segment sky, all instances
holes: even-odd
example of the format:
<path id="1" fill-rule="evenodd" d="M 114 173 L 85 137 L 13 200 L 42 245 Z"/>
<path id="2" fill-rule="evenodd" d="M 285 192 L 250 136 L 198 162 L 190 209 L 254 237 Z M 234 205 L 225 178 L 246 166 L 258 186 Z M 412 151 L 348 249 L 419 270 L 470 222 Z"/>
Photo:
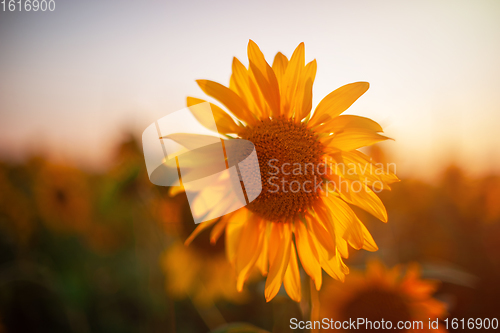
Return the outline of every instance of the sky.
<path id="1" fill-rule="evenodd" d="M 97 168 L 106 163 L 112 147 L 127 129 L 139 134 L 153 121 L 185 106 L 187 96 L 206 98 L 194 80 L 209 79 L 228 85 L 234 55 L 247 65 L 246 48 L 249 38 L 258 44 L 270 63 L 279 50 L 289 57 L 300 42 L 306 42 L 306 61 L 317 59 L 318 69 L 313 92 L 313 107 L 331 91 L 345 84 L 357 81 L 370 81 L 370 89 L 345 113 L 369 117 L 379 122 L 393 141 L 382 144 L 396 164 L 398 174 L 430 179 L 449 163 L 459 164 L 470 174 L 500 171 L 500 140 L 497 134 L 500 114 L 500 1 L 458 1 L 254 1 L 246 3 L 235 1 L 96 1 L 56 0 L 55 12 L 3 12 L 0 6 L 0 157 L 18 159 L 41 150 Z"/>

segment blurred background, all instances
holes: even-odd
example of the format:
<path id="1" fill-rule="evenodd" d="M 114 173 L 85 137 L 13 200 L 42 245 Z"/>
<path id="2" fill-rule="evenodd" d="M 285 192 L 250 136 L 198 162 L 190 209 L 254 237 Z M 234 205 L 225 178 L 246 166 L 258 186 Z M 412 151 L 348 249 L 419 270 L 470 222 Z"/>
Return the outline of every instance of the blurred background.
<path id="1" fill-rule="evenodd" d="M 243 293 L 236 293 L 232 272 L 225 260 L 223 238 L 213 247 L 203 233 L 188 249 L 181 244 L 194 228 L 184 194 L 169 195 L 168 189 L 152 185 L 147 178 L 140 140 L 141 132 L 154 120 L 184 107 L 186 96 L 203 97 L 194 80 L 209 79 L 228 85 L 233 55 L 247 65 L 246 46 L 250 38 L 260 46 L 269 62 L 279 50 L 289 57 L 299 42 L 306 42 L 306 59 L 319 61 L 312 104 L 339 86 L 356 81 L 370 81 L 371 89 L 346 112 L 376 119 L 394 140 L 367 151 L 377 160 L 396 163 L 396 172 L 402 181 L 380 195 L 389 212 L 388 225 L 358 211 L 380 248 L 375 254 L 355 250 L 346 264 L 363 272 L 370 257 L 377 257 L 388 266 L 418 262 L 423 277 L 441 281 L 433 297 L 445 304 L 448 318 L 499 318 L 500 238 L 500 141 L 496 136 L 500 115 L 500 2 L 496 1 L 367 1 L 255 2 L 90 1 L 56 0 L 55 12 L 0 11 L 0 332 L 207 332 L 227 323 L 244 322 L 271 332 L 288 332 L 288 318 L 305 316 L 304 305 L 293 302 L 282 291 L 271 303 L 264 303 L 264 280 L 256 275 Z"/>

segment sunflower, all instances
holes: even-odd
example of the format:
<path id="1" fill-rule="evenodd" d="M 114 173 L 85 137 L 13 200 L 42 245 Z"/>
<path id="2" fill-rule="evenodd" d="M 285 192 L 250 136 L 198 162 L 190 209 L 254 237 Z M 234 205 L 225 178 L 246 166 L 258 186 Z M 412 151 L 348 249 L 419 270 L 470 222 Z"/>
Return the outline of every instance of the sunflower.
<path id="1" fill-rule="evenodd" d="M 188 244 L 203 230 L 213 225 L 211 240 L 214 244 L 225 230 L 227 257 L 235 268 L 237 275 L 237 287 L 240 291 L 255 266 L 266 276 L 265 297 L 268 302 L 276 295 L 283 282 L 287 293 L 294 301 L 301 301 L 299 262 L 314 282 L 317 290 L 321 289 L 323 269 L 332 277 L 343 280 L 348 270 L 342 258 L 348 258 L 348 245 L 356 249 L 378 250 L 374 240 L 349 205 L 359 206 L 383 221 L 388 221 L 384 206 L 373 190 L 389 189 L 389 184 L 398 180 L 396 176 L 380 167 L 376 168 L 369 157 L 356 149 L 389 139 L 379 133 L 383 131 L 379 124 L 367 118 L 351 115 L 342 115 L 369 87 L 368 82 L 357 82 L 345 85 L 327 95 L 312 112 L 312 89 L 317 67 L 315 59 L 305 65 L 305 51 L 303 42 L 296 48 L 290 59 L 278 52 L 272 66 L 268 64 L 258 46 L 250 40 L 248 46 L 249 67 L 245 66 L 234 57 L 229 87 L 207 80 L 197 80 L 198 85 L 205 93 L 225 106 L 232 116 L 216 105 L 210 104 L 219 133 L 229 138 L 250 140 L 254 145 L 258 156 L 262 186 L 262 193 L 247 206 L 221 218 L 200 224 L 186 242 Z M 187 107 L 206 102 L 202 99 L 187 97 Z M 203 125 L 204 119 L 193 114 Z"/>
<path id="2" fill-rule="evenodd" d="M 320 318 L 329 318 L 335 321 L 343 321 L 351 319 L 361 318 L 373 322 L 383 320 L 392 322 L 392 332 L 404 331 L 397 328 L 397 322 L 418 321 L 423 321 L 423 328 L 418 331 L 427 331 L 429 327 L 429 318 L 433 321 L 444 316 L 446 312 L 445 304 L 432 297 L 438 285 L 436 281 L 424 280 L 420 279 L 420 268 L 418 264 L 409 265 L 406 272 L 402 272 L 401 267 L 397 266 L 390 269 L 386 268 L 380 261 L 372 260 L 367 263 L 366 273 L 353 271 L 343 284 L 333 281 L 325 286 L 320 293 Z M 369 327 L 364 327 L 369 331 Z"/>
<path id="3" fill-rule="evenodd" d="M 206 238 L 202 237 L 195 239 L 189 247 L 184 246 L 183 241 L 193 230 L 195 225 L 190 213 L 187 198 L 183 192 L 163 201 L 160 208 L 165 232 L 174 239 L 161 255 L 160 263 L 166 279 L 165 284 L 167 293 L 177 299 L 189 297 L 199 306 L 209 306 L 214 302 L 220 300 L 227 300 L 237 303 L 245 301 L 247 294 L 238 292 L 235 285 L 236 277 L 234 271 L 225 258 L 224 243 L 220 241 L 216 246 L 212 246 Z"/>

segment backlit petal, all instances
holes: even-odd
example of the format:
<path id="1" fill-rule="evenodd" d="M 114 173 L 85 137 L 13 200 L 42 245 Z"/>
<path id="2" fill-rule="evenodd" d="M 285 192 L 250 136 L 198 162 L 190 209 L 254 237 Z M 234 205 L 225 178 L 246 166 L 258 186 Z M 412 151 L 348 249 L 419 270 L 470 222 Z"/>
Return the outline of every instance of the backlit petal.
<path id="1" fill-rule="evenodd" d="M 227 225 L 227 224 L 234 215 L 235 214 L 229 214 L 227 215 L 222 217 L 219 223 L 218 223 L 212 228 L 210 236 L 210 240 L 211 244 L 215 244 L 221 235 L 224 231 Z"/>
<path id="2" fill-rule="evenodd" d="M 219 221 L 219 219 L 214 219 L 212 220 L 206 221 L 199 224 L 196 228 L 186 240 L 184 244 L 187 246 L 193 241 L 195 237 L 201 233 L 203 231 L 214 224 L 215 223 Z"/>
<path id="3" fill-rule="evenodd" d="M 300 43 L 292 55 L 285 72 L 284 80 L 284 84 L 285 88 L 281 95 L 284 100 L 283 109 L 283 113 L 286 117 L 290 117 L 294 114 L 295 110 L 294 102 L 296 98 L 296 92 L 298 88 L 302 73 L 304 69 L 305 63 L 305 52 L 304 43 Z"/>
<path id="4" fill-rule="evenodd" d="M 348 241 L 355 249 L 361 249 L 364 243 L 362 229 L 359 220 L 355 214 L 349 206 L 343 201 L 332 195 L 325 197 L 324 201 L 328 206 L 330 210 L 332 218 L 333 218 L 340 228 L 337 229 L 342 230 L 342 237 Z"/>
<path id="5" fill-rule="evenodd" d="M 214 104 L 210 103 L 211 110 L 219 133 L 225 134 L 234 133 L 238 134 L 242 128 L 238 126 L 230 116 L 220 108 Z M 210 118 L 208 118 L 210 115 L 203 114 L 199 112 L 193 112 L 193 109 L 190 109 L 195 117 L 201 124 L 210 129 L 212 123 Z M 206 102 L 205 100 L 200 99 L 191 97 L 187 97 L 187 106 L 190 107 L 190 106 Z"/>
<path id="6" fill-rule="evenodd" d="M 345 180 L 346 184 L 345 187 L 341 185 L 338 189 L 342 198 L 349 203 L 353 204 L 365 210 L 384 222 L 387 222 L 387 212 L 381 200 L 373 191 L 363 184 L 358 182 L 354 183 L 348 180 Z"/>
<path id="7" fill-rule="evenodd" d="M 314 219 L 309 217 L 308 221 L 308 225 L 310 233 L 314 236 L 317 242 L 326 250 L 328 254 L 328 259 L 334 256 L 336 252 L 335 241 L 330 233 L 323 224 L 318 218 Z"/>
<path id="8" fill-rule="evenodd" d="M 242 235 L 237 250 L 235 264 L 236 271 L 238 275 L 237 286 L 238 291 L 241 291 L 244 283 L 258 258 L 261 250 L 264 237 L 262 231 L 264 223 L 261 219 L 254 214 L 251 213 L 242 230 Z"/>
<path id="9" fill-rule="evenodd" d="M 292 300 L 299 302 L 301 301 L 301 289 L 300 276 L 297 259 L 295 247 L 293 242 L 291 242 L 290 255 L 288 266 L 285 273 L 283 282 L 286 291 Z"/>
<path id="10" fill-rule="evenodd" d="M 280 104 L 279 87 L 274 73 L 266 62 L 266 66 L 269 67 L 270 74 L 268 76 L 271 78 L 267 79 L 257 66 L 250 59 L 250 68 L 252 72 L 256 82 L 259 87 L 261 92 L 265 99 L 271 111 L 271 115 L 274 114 L 279 114 Z"/>
<path id="11" fill-rule="evenodd" d="M 292 242 L 291 235 L 292 235 L 291 230 L 288 224 L 278 223 L 273 223 L 270 236 L 269 245 L 269 272 L 265 286 L 265 293 L 266 301 L 269 302 L 278 292 L 282 284 L 283 278 L 289 263 L 291 243 Z"/>
<path id="12" fill-rule="evenodd" d="M 316 131 L 322 133 L 335 133 L 339 132 L 348 128 L 359 128 L 366 129 L 370 130 L 374 132 L 383 132 L 382 127 L 376 122 L 368 118 L 359 116 L 351 115 L 341 115 L 315 128 Z"/>
<path id="13" fill-rule="evenodd" d="M 275 57 L 273 63 L 272 68 L 276 76 L 280 89 L 280 94 L 283 100 L 285 86 L 284 88 L 284 77 L 286 69 L 288 65 L 288 60 L 286 56 L 285 56 L 280 52 L 278 52 Z"/>
<path id="14" fill-rule="evenodd" d="M 373 238 L 368 230 L 364 225 L 365 224 L 361 224 L 361 227 L 363 232 L 364 242 L 363 249 L 373 252 L 378 250 L 378 247 L 375 242 Z"/>
<path id="15" fill-rule="evenodd" d="M 312 117 L 309 123 L 309 126 L 313 127 L 329 121 L 338 116 L 347 109 L 362 95 L 369 89 L 369 82 L 356 82 L 354 83 L 348 84 L 341 87 L 332 92 L 322 99 L 316 108 Z"/>
<path id="16" fill-rule="evenodd" d="M 347 129 L 337 134 L 332 135 L 329 140 L 325 140 L 324 143 L 328 149 L 347 151 L 349 151 L 363 147 L 372 145 L 378 142 L 390 139 L 371 130 L 366 129 L 362 128 L 353 128 L 351 129 Z"/>
<path id="17" fill-rule="evenodd" d="M 240 209 L 235 212 L 233 219 L 227 224 L 225 232 L 225 243 L 226 255 L 230 263 L 234 264 L 236 258 L 236 254 L 242 233 L 243 227 L 245 226 L 247 215 L 248 213 L 246 209 Z"/>
<path id="18" fill-rule="evenodd" d="M 257 268 L 258 268 L 263 276 L 267 276 L 268 272 L 269 261 L 268 256 L 269 258 L 269 242 L 268 242 L 270 231 L 271 225 L 270 223 L 266 223 L 266 232 L 261 251 L 256 263 Z"/>
<path id="19" fill-rule="evenodd" d="M 208 95 L 216 99 L 228 108 L 229 111 L 238 118 L 248 123 L 253 121 L 250 111 L 247 106 L 238 94 L 237 94 L 232 90 L 216 82 L 208 80 L 196 80 L 201 89 Z"/>
<path id="20" fill-rule="evenodd" d="M 298 252 L 301 263 L 304 269 L 309 276 L 314 280 L 317 291 L 321 288 L 322 280 L 322 272 L 321 267 L 318 261 L 318 254 L 314 244 L 310 241 L 310 237 L 307 230 L 305 225 L 299 220 L 295 225 L 296 226 L 295 233 L 295 238 Z"/>
<path id="21" fill-rule="evenodd" d="M 311 112 L 312 106 L 312 91 L 314 80 L 316 75 L 317 67 L 317 63 L 315 59 L 305 66 L 305 70 L 301 79 L 299 90 L 297 93 L 296 105 L 297 111 L 295 117 L 295 121 L 299 122 L 307 116 Z"/>

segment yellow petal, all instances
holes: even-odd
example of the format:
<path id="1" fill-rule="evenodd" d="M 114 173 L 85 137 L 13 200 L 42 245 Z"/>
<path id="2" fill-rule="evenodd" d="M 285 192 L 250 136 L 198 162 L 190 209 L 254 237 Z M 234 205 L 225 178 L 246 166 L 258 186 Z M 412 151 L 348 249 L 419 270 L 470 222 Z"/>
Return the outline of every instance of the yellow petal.
<path id="1" fill-rule="evenodd" d="M 348 248 L 348 244 L 346 240 L 340 236 L 338 236 L 337 241 L 337 248 L 340 254 L 343 258 L 347 258 L 349 257 Z"/>
<path id="2" fill-rule="evenodd" d="M 264 222 L 256 214 L 250 214 L 250 215 L 243 228 L 236 254 L 235 267 L 238 275 L 237 286 L 238 291 L 241 291 L 246 280 L 251 270 L 254 266 L 260 254 L 264 237 L 263 226 Z"/>
<path id="3" fill-rule="evenodd" d="M 201 233 L 203 231 L 214 224 L 215 223 L 219 221 L 219 219 L 214 219 L 212 220 L 206 221 L 199 224 L 196 228 L 186 240 L 184 244 L 187 246 L 193 241 L 195 237 Z"/>
<path id="4" fill-rule="evenodd" d="M 173 140 L 189 150 L 193 150 L 203 146 L 203 145 L 208 143 L 210 144 L 217 143 L 220 139 L 215 136 L 198 134 L 186 133 L 173 133 L 160 138 Z M 200 165 L 200 163 L 196 163 L 196 161 L 188 161 L 191 163 L 188 165 Z M 209 147 L 206 149 L 212 149 L 216 151 L 220 149 L 220 147 L 216 147 Z"/>
<path id="5" fill-rule="evenodd" d="M 313 127 L 329 121 L 336 117 L 346 110 L 362 95 L 369 89 L 369 82 L 356 82 L 345 85 L 337 89 L 329 94 L 318 104 L 310 121 L 309 126 Z"/>
<path id="6" fill-rule="evenodd" d="M 299 122 L 307 116 L 311 112 L 312 106 L 312 89 L 317 69 L 317 63 L 315 59 L 305 66 L 305 69 L 302 76 L 300 85 L 301 87 L 297 93 L 296 105 L 297 113 L 296 111 L 295 121 Z"/>
<path id="7" fill-rule="evenodd" d="M 295 233 L 295 238 L 298 252 L 301 263 L 304 269 L 309 276 L 314 280 L 317 290 L 321 289 L 322 279 L 322 272 L 321 267 L 318 261 L 318 254 L 314 244 L 310 239 L 308 232 L 304 224 L 300 220 L 294 225 L 296 226 Z"/>
<path id="8" fill-rule="evenodd" d="M 319 219 L 320 218 L 307 218 L 308 225 L 310 233 L 314 236 L 317 242 L 326 250 L 328 254 L 328 259 L 334 256 L 336 252 L 335 243 L 334 239 L 330 233 Z"/>
<path id="9" fill-rule="evenodd" d="M 271 114 L 262 113 L 266 117 L 279 115 L 280 109 L 280 94 L 279 85 L 275 74 L 273 70 L 266 61 L 264 56 L 258 46 L 250 39 L 248 46 L 249 69 L 251 70 L 263 96 L 264 96 L 271 111 Z"/>
<path id="10" fill-rule="evenodd" d="M 230 89 L 236 92 L 249 107 L 251 111 L 255 112 L 254 108 L 255 102 L 254 104 L 253 98 L 250 91 L 249 84 L 248 72 L 245 66 L 234 56 L 232 64 L 232 73 L 230 81 Z"/>
<path id="11" fill-rule="evenodd" d="M 249 88 L 254 101 L 256 106 L 255 111 L 258 116 L 258 120 L 263 119 L 270 117 L 271 112 L 263 94 L 257 83 L 253 73 L 249 73 Z"/>
<path id="12" fill-rule="evenodd" d="M 398 177 L 393 173 L 392 173 L 390 169 L 388 170 L 384 170 L 382 172 L 378 172 L 383 170 L 379 169 L 377 169 L 377 175 L 384 184 L 391 184 L 395 182 L 399 182 L 400 181 Z M 371 163 L 371 158 L 359 151 L 351 151 L 353 152 L 345 153 L 349 156 L 356 156 L 358 159 L 366 161 L 370 163 Z M 376 166 L 378 165 L 380 164 L 376 164 Z"/>
<path id="13" fill-rule="evenodd" d="M 170 187 L 168 192 L 170 197 L 173 197 L 182 192 L 185 192 L 185 190 L 183 186 L 172 186 Z"/>
<path id="14" fill-rule="evenodd" d="M 335 228 L 336 228 L 331 212 L 329 212 L 327 207 L 323 205 L 317 205 L 314 210 L 316 213 L 318 218 L 314 220 L 320 223 L 328 231 L 318 238 L 321 239 L 324 237 L 325 241 L 328 241 L 329 246 L 336 248 L 336 232 Z M 335 254 L 335 250 L 331 250 L 332 256 Z"/>
<path id="15" fill-rule="evenodd" d="M 280 94 L 282 98 L 284 95 L 284 77 L 288 64 L 288 60 L 286 56 L 285 56 L 280 52 L 278 52 L 275 57 L 273 63 L 272 68 L 276 76 L 280 89 Z"/>
<path id="16" fill-rule="evenodd" d="M 345 151 L 349 151 L 363 147 L 372 145 L 378 142 L 390 139 L 371 130 L 366 129 L 362 128 L 354 128 L 350 129 L 346 129 L 338 134 L 331 135 L 329 141 L 325 140 L 324 143 L 328 151 L 328 149 L 336 151 L 339 150 Z"/>
<path id="17" fill-rule="evenodd" d="M 236 258 L 236 254 L 240 240 L 242 236 L 242 231 L 246 221 L 247 215 L 248 214 L 247 209 L 239 209 L 234 213 L 233 217 L 226 227 L 225 235 L 226 243 L 225 241 L 226 255 L 230 263 L 234 264 Z"/>
<path id="18" fill-rule="evenodd" d="M 213 229 L 211 231 L 210 240 L 211 244 L 215 244 L 221 235 L 224 231 L 233 214 L 229 215 L 227 215 L 221 218 L 221 221 L 215 225 Z"/>
<path id="19" fill-rule="evenodd" d="M 281 286 L 285 272 L 289 262 L 291 242 L 292 242 L 291 235 L 292 234 L 288 224 L 278 223 L 272 223 L 269 245 L 269 263 L 270 263 L 268 276 L 266 280 L 265 289 L 265 293 L 266 301 L 269 302 L 278 292 Z"/>
<path id="20" fill-rule="evenodd" d="M 268 108 L 263 95 L 255 81 L 254 75 L 247 70 L 243 64 L 235 57 L 233 60 L 232 72 L 233 70 L 232 79 L 233 77 L 234 90 L 238 92 L 238 93 L 247 104 L 253 113 L 252 122 L 254 122 L 256 118 L 260 119 L 269 116 Z"/>
<path id="21" fill-rule="evenodd" d="M 330 195 L 325 197 L 324 201 L 326 205 L 327 204 L 333 219 L 338 223 L 338 229 L 344 230 L 342 237 L 348 241 L 355 249 L 362 249 L 364 242 L 363 235 L 360 221 L 350 207 L 343 201 L 334 196 Z"/>
<path id="22" fill-rule="evenodd" d="M 230 112 L 238 118 L 244 121 L 248 122 L 252 122 L 252 117 L 250 111 L 247 106 L 238 94 L 237 94 L 232 90 L 216 82 L 208 80 L 196 80 L 201 89 L 208 95 L 216 99 L 228 108 Z"/>
<path id="23" fill-rule="evenodd" d="M 378 196 L 370 189 L 362 183 L 354 183 L 348 180 L 344 180 L 345 184 L 344 186 L 341 184 L 339 189 L 342 199 L 361 208 L 370 213 L 382 221 L 387 223 L 387 212 L 382 202 Z"/>
<path id="24" fill-rule="evenodd" d="M 266 234 L 263 243 L 259 258 L 257 260 L 256 265 L 257 267 L 260 271 L 263 276 L 267 276 L 268 272 L 268 268 L 269 262 L 268 258 L 269 246 L 268 237 L 270 230 L 271 224 L 267 222 L 266 229 Z"/>
<path id="25" fill-rule="evenodd" d="M 230 116 L 220 108 L 214 104 L 210 103 L 211 110 L 219 133 L 226 134 L 234 133 L 238 134 L 242 128 L 238 126 Z M 205 113 L 196 112 L 196 109 L 190 109 L 195 117 L 201 124 L 207 128 L 211 129 L 211 121 L 210 116 Z M 206 102 L 205 100 L 200 99 L 191 97 L 187 97 L 187 103 L 188 107 L 198 104 Z"/>
<path id="26" fill-rule="evenodd" d="M 336 163 L 335 168 L 331 169 L 334 173 L 344 178 L 352 180 L 356 180 L 366 184 L 378 190 L 386 189 L 390 190 L 389 184 L 400 180 L 393 174 L 385 170 L 379 165 L 372 164 L 370 158 L 361 152 L 356 150 L 346 152 L 341 152 L 331 155 Z"/>
<path id="27" fill-rule="evenodd" d="M 298 96 L 295 102 L 295 122 L 299 122 L 306 117 L 309 113 L 312 107 L 312 92 L 313 82 L 309 79 L 299 91 L 297 91 Z"/>
<path id="28" fill-rule="evenodd" d="M 317 63 L 316 59 L 314 59 L 305 66 L 305 75 L 306 79 L 310 79 L 314 82 L 317 71 Z"/>
<path id="29" fill-rule="evenodd" d="M 332 277 L 339 280 L 343 281 L 345 277 L 345 270 L 340 253 L 336 253 L 334 256 L 329 258 L 329 253 L 319 244 L 317 247 L 320 258 L 320 262 L 321 266 L 326 273 Z"/>
<path id="30" fill-rule="evenodd" d="M 386 173 L 379 175 L 380 179 L 385 183 L 383 184 L 391 184 L 395 182 L 399 182 L 400 180 L 396 175 L 391 172 L 387 172 L 386 170 Z M 388 189 L 390 189 L 389 186 Z M 384 188 L 385 190 L 385 187 Z"/>
<path id="31" fill-rule="evenodd" d="M 363 249 L 367 250 L 368 251 L 374 252 L 378 250 L 378 247 L 375 242 L 373 238 L 370 233 L 364 225 L 365 224 L 361 224 L 361 227 L 363 232 L 364 242 Z"/>
<path id="32" fill-rule="evenodd" d="M 289 62 L 285 72 L 284 80 L 284 84 L 285 88 L 281 95 L 284 100 L 283 109 L 283 114 L 287 117 L 291 117 L 295 111 L 294 106 L 295 108 L 294 102 L 296 97 L 296 92 L 298 88 L 302 73 L 304 69 L 305 61 L 305 50 L 304 43 L 301 43 L 295 50 Z"/>
<path id="33" fill-rule="evenodd" d="M 286 291 L 292 300 L 299 302 L 301 301 L 301 287 L 300 276 L 296 254 L 295 246 L 291 241 L 290 257 L 287 270 L 286 271 L 283 282 Z"/>
<path id="34" fill-rule="evenodd" d="M 383 128 L 376 122 L 368 118 L 359 116 L 351 115 L 341 115 L 334 118 L 330 121 L 323 124 L 315 128 L 315 132 L 326 133 L 335 133 L 339 132 L 348 128 L 359 128 L 366 129 L 370 130 L 374 132 L 383 132 Z"/>
<path id="35" fill-rule="evenodd" d="M 275 115 L 279 114 L 280 106 L 280 102 L 279 87 L 274 73 L 267 63 L 265 64 L 269 69 L 269 80 L 264 75 L 254 63 L 250 59 L 250 68 L 257 84 L 269 107 L 271 111 L 271 115 L 275 114 Z"/>
<path id="36" fill-rule="evenodd" d="M 264 56 L 257 44 L 251 40 L 250 39 L 248 45 L 247 50 L 248 58 L 265 77 L 267 79 L 268 79 L 267 74 L 267 67 L 269 66 L 266 61 Z"/>

